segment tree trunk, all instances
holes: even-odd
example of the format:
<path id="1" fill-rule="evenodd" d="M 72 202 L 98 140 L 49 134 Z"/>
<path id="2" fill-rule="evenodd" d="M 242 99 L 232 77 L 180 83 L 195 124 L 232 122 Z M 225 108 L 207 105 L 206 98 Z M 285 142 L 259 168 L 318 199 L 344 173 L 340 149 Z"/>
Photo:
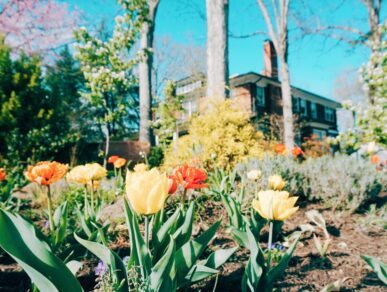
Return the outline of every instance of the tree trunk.
<path id="1" fill-rule="evenodd" d="M 284 59 L 280 57 L 280 64 L 281 68 L 280 72 L 281 82 L 281 87 L 283 107 L 284 134 L 284 142 L 287 149 L 291 150 L 294 146 L 294 129 L 293 125 L 292 104 L 291 89 L 289 71 L 288 66 Z"/>
<path id="2" fill-rule="evenodd" d="M 229 75 L 228 62 L 228 4 L 228 0 L 206 0 L 207 20 L 207 98 L 214 98 L 225 99 L 228 95 L 228 79 Z"/>
<path id="3" fill-rule="evenodd" d="M 151 0 L 149 4 L 149 14 L 148 21 L 143 23 L 142 26 L 140 38 L 140 48 L 143 53 L 143 58 L 139 64 L 139 84 L 140 106 L 140 115 L 139 138 L 140 141 L 151 143 L 152 141 L 152 135 L 150 127 L 152 99 L 152 80 L 153 52 L 154 44 L 153 44 L 155 24 L 154 23 L 159 1 L 157 0 Z"/>

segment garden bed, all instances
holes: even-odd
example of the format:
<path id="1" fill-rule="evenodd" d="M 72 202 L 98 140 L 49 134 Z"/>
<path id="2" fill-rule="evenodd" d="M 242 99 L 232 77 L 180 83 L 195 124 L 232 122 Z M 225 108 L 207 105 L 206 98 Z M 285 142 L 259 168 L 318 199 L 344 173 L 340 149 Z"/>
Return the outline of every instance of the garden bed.
<path id="1" fill-rule="evenodd" d="M 297 248 L 284 277 L 277 282 L 276 288 L 286 291 L 319 291 L 327 285 L 335 281 L 346 278 L 341 291 L 387 291 L 383 284 L 359 256 L 366 254 L 375 256 L 385 262 L 387 261 L 386 247 L 387 243 L 387 233 L 382 229 L 368 230 L 366 234 L 356 221 L 364 215 L 347 215 L 324 208 L 316 204 L 309 204 L 300 209 L 284 226 L 285 235 L 291 234 L 301 224 L 306 224 L 308 220 L 305 215 L 306 211 L 314 209 L 318 210 L 324 215 L 332 240 L 327 258 L 321 258 L 318 254 L 311 236 L 303 238 Z M 240 284 L 245 264 L 248 259 L 248 251 L 244 249 L 239 249 L 229 262 L 224 265 L 217 281 L 216 291 L 240 291 Z M 27 276 L 9 256 L 2 254 L 0 258 L 0 291 L 26 291 L 29 280 Z M 227 216 L 220 203 L 207 201 L 205 212 L 201 211 L 202 221 L 200 227 L 204 229 L 221 216 L 223 216 L 223 226 L 227 226 Z M 97 262 L 86 263 L 84 270 L 79 273 L 79 279 L 86 290 L 91 290 L 95 280 L 93 269 Z M 231 235 L 226 228 L 222 228 L 213 243 L 214 248 L 236 246 Z M 191 287 L 190 291 L 213 291 L 216 280 L 215 276 Z M 112 246 L 116 250 L 123 250 L 127 251 L 128 247 L 127 243 L 121 239 Z M 263 231 L 262 238 L 264 239 L 266 235 Z"/>

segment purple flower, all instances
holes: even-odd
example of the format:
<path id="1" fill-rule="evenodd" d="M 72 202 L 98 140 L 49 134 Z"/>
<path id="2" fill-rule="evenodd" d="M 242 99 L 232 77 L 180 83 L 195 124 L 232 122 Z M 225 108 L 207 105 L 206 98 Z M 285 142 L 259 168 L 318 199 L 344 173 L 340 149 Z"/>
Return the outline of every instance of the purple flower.
<path id="1" fill-rule="evenodd" d="M 126 266 L 127 268 L 128 264 L 130 257 L 129 256 L 125 256 L 122 260 L 125 266 Z"/>
<path id="2" fill-rule="evenodd" d="M 99 261 L 97 267 L 95 269 L 95 275 L 98 276 L 103 276 L 106 272 L 108 267 L 107 266 L 103 261 Z"/>
<path id="3" fill-rule="evenodd" d="M 45 230 L 46 229 L 49 229 L 50 225 L 50 222 L 48 221 L 46 221 L 44 225 Z"/>
<path id="4" fill-rule="evenodd" d="M 271 245 L 271 249 L 276 249 L 280 251 L 284 251 L 286 249 L 285 246 L 284 246 L 281 244 L 277 242 L 278 243 L 275 243 Z"/>

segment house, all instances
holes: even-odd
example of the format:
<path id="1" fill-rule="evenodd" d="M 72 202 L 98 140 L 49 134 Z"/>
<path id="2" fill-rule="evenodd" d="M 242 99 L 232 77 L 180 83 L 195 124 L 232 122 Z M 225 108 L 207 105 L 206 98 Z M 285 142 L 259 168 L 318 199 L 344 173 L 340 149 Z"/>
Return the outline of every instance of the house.
<path id="1" fill-rule="evenodd" d="M 258 119 L 266 114 L 282 116 L 281 82 L 278 78 L 278 73 L 277 56 L 271 41 L 265 41 L 264 46 L 264 69 L 262 73 L 250 72 L 233 76 L 229 78 L 230 88 L 230 98 L 235 99 L 250 115 L 252 119 Z M 297 122 L 301 125 L 296 135 L 296 142 L 300 143 L 303 138 L 313 135 L 316 135 L 321 139 L 328 136 L 336 136 L 338 132 L 336 110 L 340 107 L 340 103 L 330 99 L 297 87 L 292 86 L 291 90 L 292 94 L 293 113 L 297 118 Z M 205 75 L 195 75 L 179 80 L 176 84 L 177 86 L 176 93 L 186 97 L 183 105 L 185 112 L 178 121 L 183 125 L 185 121 L 196 112 L 200 111 L 201 106 L 205 99 Z"/>

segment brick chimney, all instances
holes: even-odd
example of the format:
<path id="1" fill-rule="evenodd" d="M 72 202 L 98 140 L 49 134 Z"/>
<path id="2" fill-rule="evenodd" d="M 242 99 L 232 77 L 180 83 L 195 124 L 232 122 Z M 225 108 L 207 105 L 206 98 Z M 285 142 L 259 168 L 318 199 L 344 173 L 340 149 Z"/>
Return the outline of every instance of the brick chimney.
<path id="1" fill-rule="evenodd" d="M 263 75 L 276 79 L 278 79 L 278 67 L 277 54 L 274 47 L 273 43 L 269 40 L 265 40 L 264 45 L 264 68 Z"/>

